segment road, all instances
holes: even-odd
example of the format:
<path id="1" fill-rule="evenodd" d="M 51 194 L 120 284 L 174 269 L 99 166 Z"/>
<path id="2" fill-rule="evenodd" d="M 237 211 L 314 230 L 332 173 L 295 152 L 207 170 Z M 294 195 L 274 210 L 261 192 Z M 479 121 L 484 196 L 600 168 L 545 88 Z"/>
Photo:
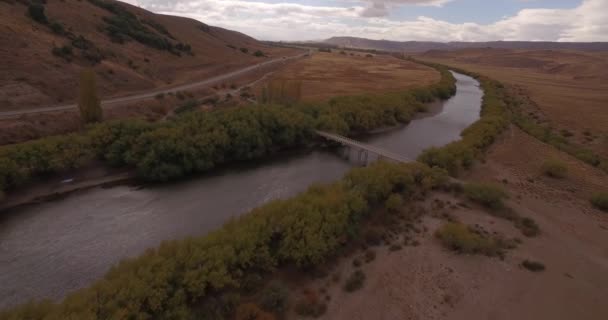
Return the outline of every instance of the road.
<path id="1" fill-rule="evenodd" d="M 159 94 L 169 94 L 167 93 L 189 90 L 196 88 L 209 86 L 236 77 L 241 76 L 247 73 L 268 65 L 280 62 L 297 59 L 306 56 L 310 52 L 307 52 L 293 56 L 279 58 L 270 60 L 254 65 L 246 67 L 223 74 L 199 81 L 168 88 L 162 88 L 149 91 L 128 96 L 112 98 L 101 101 L 102 107 L 106 107 L 119 104 L 149 99 L 153 98 Z M 67 105 L 42 107 L 24 110 L 17 110 L 0 112 L 0 118 L 9 118 L 29 114 L 34 114 L 75 109 L 77 108 L 77 104 L 71 104 Z"/>

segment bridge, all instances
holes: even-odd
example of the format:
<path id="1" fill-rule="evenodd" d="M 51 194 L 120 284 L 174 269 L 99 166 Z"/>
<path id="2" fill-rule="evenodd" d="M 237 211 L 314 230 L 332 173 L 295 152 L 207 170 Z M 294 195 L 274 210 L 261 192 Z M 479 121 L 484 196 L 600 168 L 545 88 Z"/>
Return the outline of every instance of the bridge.
<path id="1" fill-rule="evenodd" d="M 352 148 L 359 150 L 358 157 L 359 162 L 362 162 L 367 165 L 369 153 L 375 154 L 379 159 L 386 159 L 402 163 L 415 161 L 408 158 L 389 151 L 381 148 L 358 141 L 336 134 L 317 130 L 315 133 L 320 136 L 330 141 L 336 142 L 344 146 Z"/>

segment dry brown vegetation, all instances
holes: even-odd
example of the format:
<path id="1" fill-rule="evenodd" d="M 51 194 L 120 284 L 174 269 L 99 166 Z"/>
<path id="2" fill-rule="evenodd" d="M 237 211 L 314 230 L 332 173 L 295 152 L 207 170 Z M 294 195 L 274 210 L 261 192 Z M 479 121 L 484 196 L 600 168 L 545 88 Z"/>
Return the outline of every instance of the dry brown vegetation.
<path id="1" fill-rule="evenodd" d="M 71 32 L 75 37 L 82 36 L 93 49 L 85 50 L 77 49 L 66 35 L 53 32 L 49 26 L 36 22 L 26 14 L 28 7 L 17 1 L 0 1 L 0 60 L 5 62 L 0 73 L 0 110 L 5 111 L 73 102 L 77 98 L 78 74 L 84 68 L 93 67 L 98 76 L 99 91 L 102 99 L 127 93 L 194 81 L 269 59 L 294 54 L 295 50 L 267 46 L 241 33 L 206 25 L 191 19 L 155 14 L 124 3 L 119 4 L 137 17 L 141 21 L 151 21 L 146 27 L 155 34 L 163 36 L 160 31 L 155 31 L 151 25 L 161 25 L 174 39 L 169 40 L 174 44 L 181 43 L 188 45 L 193 54 L 183 53 L 179 56 L 175 53 L 150 47 L 132 39 L 119 43 L 113 40 L 104 29 L 107 24 L 103 19 L 112 16 L 110 12 L 94 5 L 88 0 L 78 1 L 45 1 L 45 13 L 49 20 L 62 26 L 65 33 Z M 64 46 L 72 47 L 72 53 L 65 59 L 52 53 L 53 48 L 60 48 Z M 92 52 L 103 57 L 100 61 L 86 56 Z M 260 49 L 267 57 L 256 57 L 253 53 Z M 238 48 L 248 48 L 248 53 L 241 52 Z M 111 0 L 103 1 L 110 3 L 120 2 Z"/>
<path id="2" fill-rule="evenodd" d="M 336 96 L 343 95 L 367 93 L 396 91 L 416 86 L 423 86 L 439 81 L 439 74 L 431 68 L 407 61 L 402 60 L 386 55 L 378 55 L 370 58 L 359 52 L 346 52 L 342 55 L 338 52 L 327 53 L 323 52 L 316 52 L 309 58 L 298 61 L 274 74 L 271 79 L 291 81 L 296 80 L 302 81 L 301 92 L 301 98 L 306 101 L 324 100 Z"/>

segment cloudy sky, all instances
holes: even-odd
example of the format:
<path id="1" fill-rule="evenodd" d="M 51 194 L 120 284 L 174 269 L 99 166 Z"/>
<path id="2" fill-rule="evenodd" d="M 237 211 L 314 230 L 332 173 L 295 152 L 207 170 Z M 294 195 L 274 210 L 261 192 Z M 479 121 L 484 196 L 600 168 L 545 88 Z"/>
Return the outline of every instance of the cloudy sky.
<path id="1" fill-rule="evenodd" d="M 317 40 L 335 36 L 354 36 L 374 39 L 436 41 L 540 40 L 549 41 L 608 41 L 608 0 L 122 0 L 158 13 L 191 17 L 206 23 L 239 31 L 263 40 Z"/>

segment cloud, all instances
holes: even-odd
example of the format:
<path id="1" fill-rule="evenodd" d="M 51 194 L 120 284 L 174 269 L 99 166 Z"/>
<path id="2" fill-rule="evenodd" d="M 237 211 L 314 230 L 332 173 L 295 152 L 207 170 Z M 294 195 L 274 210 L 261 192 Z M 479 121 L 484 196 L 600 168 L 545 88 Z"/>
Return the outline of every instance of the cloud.
<path id="1" fill-rule="evenodd" d="M 361 12 L 361 16 L 366 17 L 381 17 L 388 16 L 391 9 L 403 5 L 435 6 L 439 7 L 448 2 L 453 0 L 362 0 L 369 5 Z"/>
<path id="2" fill-rule="evenodd" d="M 490 24 L 466 23 L 451 23 L 430 17 L 421 16 L 414 19 L 399 21 L 390 19 L 390 10 L 399 6 L 408 5 L 441 6 L 452 0 L 351 0 L 347 2 L 341 0 L 341 4 L 353 4 L 349 7 L 334 6 L 328 0 L 328 5 L 323 6 L 284 2 L 280 3 L 270 3 L 241 0 L 128 0 L 128 2 L 156 12 L 191 17 L 209 24 L 240 31 L 260 39 L 277 40 L 300 40 L 321 39 L 333 36 L 354 36 L 374 39 L 436 41 L 479 41 L 512 40 L 575 41 L 608 41 L 608 0 L 585 0 L 575 9 L 523 9 L 513 16 L 507 17 Z"/>

